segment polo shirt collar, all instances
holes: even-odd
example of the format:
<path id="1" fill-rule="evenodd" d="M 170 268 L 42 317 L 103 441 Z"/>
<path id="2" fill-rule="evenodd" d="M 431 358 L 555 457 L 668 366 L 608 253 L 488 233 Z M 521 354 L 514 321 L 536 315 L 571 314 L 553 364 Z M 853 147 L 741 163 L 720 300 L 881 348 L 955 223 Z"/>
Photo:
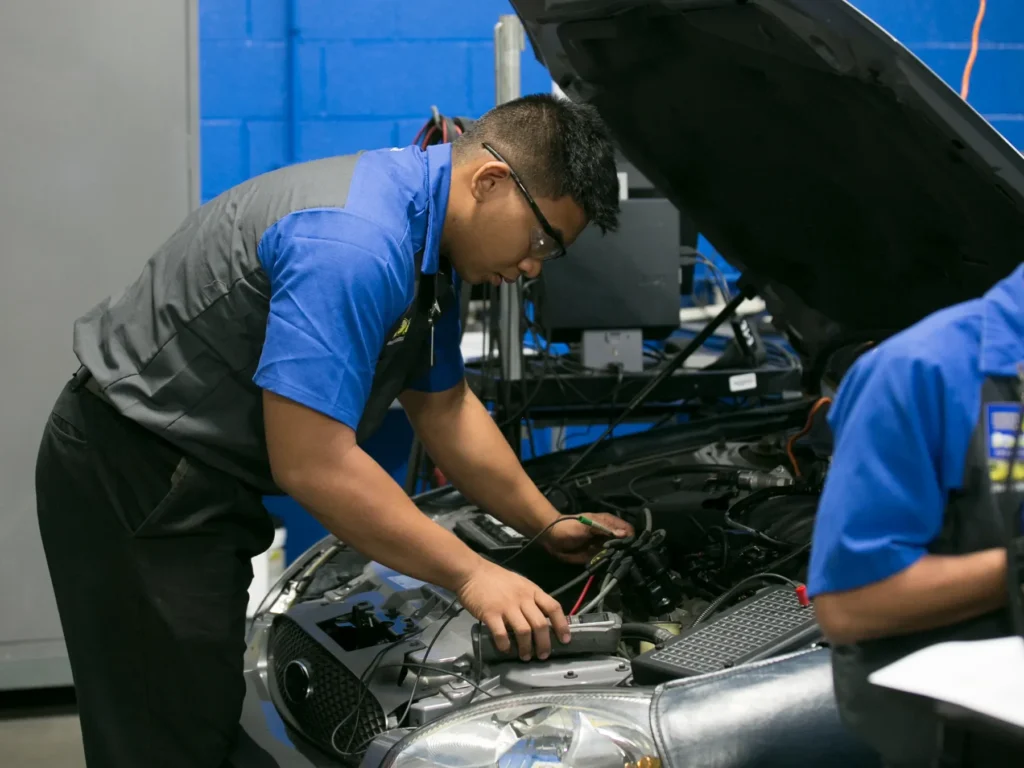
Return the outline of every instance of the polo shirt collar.
<path id="1" fill-rule="evenodd" d="M 445 143 L 429 146 L 423 154 L 426 167 L 426 174 L 428 198 L 428 221 L 421 270 L 422 274 L 436 274 L 439 268 L 440 256 L 439 252 L 442 233 L 447 210 L 450 189 L 452 160 L 451 144 Z"/>
<path id="2" fill-rule="evenodd" d="M 986 293 L 983 299 L 983 318 L 980 363 L 982 373 L 995 376 L 1016 376 L 1018 365 L 1024 362 L 1024 263 L 1008 277 L 998 283 Z"/>

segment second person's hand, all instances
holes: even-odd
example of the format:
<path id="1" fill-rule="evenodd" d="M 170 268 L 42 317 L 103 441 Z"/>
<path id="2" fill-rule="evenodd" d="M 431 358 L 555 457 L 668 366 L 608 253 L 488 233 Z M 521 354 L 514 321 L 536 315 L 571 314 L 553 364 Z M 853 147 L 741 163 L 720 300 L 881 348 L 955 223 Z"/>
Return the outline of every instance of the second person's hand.
<path id="1" fill-rule="evenodd" d="M 508 628 L 514 633 L 520 658 L 527 662 L 532 656 L 535 648 L 537 658 L 545 659 L 551 654 L 551 629 L 562 643 L 568 643 L 570 639 L 568 622 L 559 602 L 526 578 L 483 559 L 457 589 L 457 596 L 463 607 L 490 630 L 497 648 L 503 652 L 509 650 L 511 646 Z"/>

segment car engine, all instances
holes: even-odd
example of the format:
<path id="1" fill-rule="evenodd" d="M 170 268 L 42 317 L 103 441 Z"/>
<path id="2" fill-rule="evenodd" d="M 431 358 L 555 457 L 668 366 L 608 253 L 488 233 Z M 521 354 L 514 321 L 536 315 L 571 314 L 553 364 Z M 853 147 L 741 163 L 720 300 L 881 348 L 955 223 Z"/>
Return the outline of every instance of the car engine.
<path id="1" fill-rule="evenodd" d="M 452 594 L 369 561 L 333 539 L 279 597 L 266 650 L 269 692 L 282 717 L 304 737 L 336 759 L 356 761 L 375 737 L 390 729 L 420 726 L 481 698 L 572 686 L 633 686 L 708 671 L 820 641 L 807 600 L 800 601 L 817 501 L 828 462 L 827 450 L 808 443 L 811 419 L 805 427 L 748 440 L 722 439 L 644 459 L 610 464 L 543 488 L 552 502 L 565 516 L 609 511 L 633 523 L 637 533 L 630 540 L 615 540 L 585 568 L 555 561 L 543 549 L 449 490 L 420 506 L 481 554 L 525 575 L 559 600 L 587 643 L 555 650 L 547 661 L 522 661 L 485 652 L 476 620 L 458 606 Z M 750 640 L 774 621 L 795 617 L 766 643 Z M 760 596 L 765 596 L 758 611 L 729 615 Z"/>

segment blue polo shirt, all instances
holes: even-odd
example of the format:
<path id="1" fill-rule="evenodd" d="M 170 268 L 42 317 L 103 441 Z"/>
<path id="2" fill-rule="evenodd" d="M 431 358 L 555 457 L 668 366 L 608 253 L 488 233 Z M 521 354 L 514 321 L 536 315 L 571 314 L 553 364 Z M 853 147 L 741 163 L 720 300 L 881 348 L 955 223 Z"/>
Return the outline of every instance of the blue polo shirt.
<path id="1" fill-rule="evenodd" d="M 291 213 L 271 226 L 259 241 L 258 258 L 270 282 L 270 309 L 264 345 L 254 380 L 257 385 L 330 417 L 356 430 L 368 398 L 375 370 L 387 333 L 413 302 L 416 274 L 415 254 L 423 250 L 421 273 L 434 274 L 438 271 L 440 239 L 448 202 L 451 174 L 451 145 L 442 143 L 424 151 L 415 147 L 367 152 L 358 157 L 345 208 L 319 208 Z M 431 393 L 454 387 L 464 376 L 458 312 L 450 310 L 441 317 L 435 330 L 434 363 L 429 373 L 414 383 L 413 388 Z"/>
<path id="2" fill-rule="evenodd" d="M 982 382 L 988 377 L 1017 376 L 1017 364 L 1024 360 L 1024 267 L 1020 267 L 981 298 L 939 311 L 863 355 L 845 376 L 828 417 L 835 441 L 832 462 L 820 502 L 813 537 L 808 580 L 809 595 L 848 590 L 879 582 L 913 565 L 940 534 L 949 494 L 962 488 L 969 444 L 980 414 Z"/>

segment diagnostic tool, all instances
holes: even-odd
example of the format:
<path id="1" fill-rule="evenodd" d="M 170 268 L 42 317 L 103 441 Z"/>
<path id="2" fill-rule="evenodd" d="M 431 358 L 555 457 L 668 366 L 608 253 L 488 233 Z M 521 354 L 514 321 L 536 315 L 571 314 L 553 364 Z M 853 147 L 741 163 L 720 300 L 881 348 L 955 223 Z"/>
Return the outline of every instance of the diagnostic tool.
<path id="1" fill-rule="evenodd" d="M 526 542 L 526 537 L 488 514 L 479 514 L 455 523 L 455 533 L 475 550 L 493 556 L 511 553 L 522 548 Z"/>
<path id="2" fill-rule="evenodd" d="M 622 625 L 620 616 L 612 613 L 591 613 L 567 617 L 571 635 L 569 643 L 563 645 L 557 638 L 553 638 L 550 658 L 580 655 L 599 655 L 616 653 L 621 637 Z M 475 654 L 478 648 L 481 661 L 487 663 L 518 660 L 518 650 L 514 636 L 510 636 L 511 646 L 509 652 L 502 652 L 495 646 L 491 632 L 486 626 L 475 624 L 472 628 L 472 641 Z"/>
<path id="3" fill-rule="evenodd" d="M 641 685 L 653 685 L 668 681 L 716 671 L 773 656 L 808 645 L 822 638 L 812 605 L 803 605 L 793 590 L 786 587 L 773 586 L 760 591 L 752 597 L 698 625 L 685 630 L 662 648 L 649 651 L 631 659 L 634 681 Z"/>

